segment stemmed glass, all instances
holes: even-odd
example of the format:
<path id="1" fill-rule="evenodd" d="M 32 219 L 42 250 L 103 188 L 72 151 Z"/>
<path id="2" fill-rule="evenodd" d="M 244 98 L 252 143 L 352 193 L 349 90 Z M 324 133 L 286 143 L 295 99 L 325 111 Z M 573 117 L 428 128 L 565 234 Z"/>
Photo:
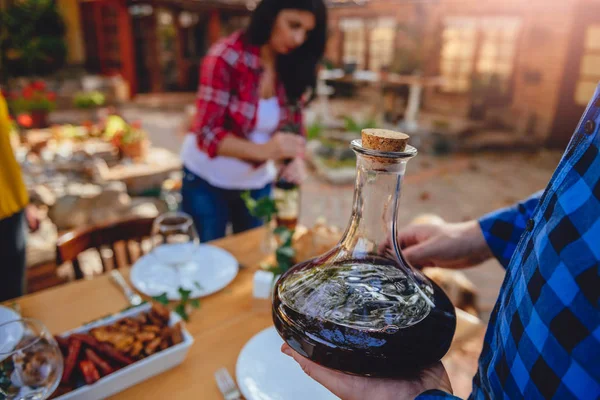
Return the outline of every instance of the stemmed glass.
<path id="1" fill-rule="evenodd" d="M 63 372 L 63 358 L 58 345 L 53 337 L 41 322 L 33 319 L 24 318 L 19 320 L 10 321 L 0 325 L 0 394 L 3 398 L 19 400 L 41 400 L 49 398 L 58 386 Z"/>
<path id="2" fill-rule="evenodd" d="M 163 264 L 175 270 L 179 286 L 185 288 L 185 281 L 182 272 L 193 274 L 198 267 L 196 262 L 192 262 L 193 255 L 197 248 L 199 241 L 192 219 L 189 215 L 182 212 L 169 212 L 158 217 L 154 222 L 152 230 L 152 243 L 153 247 L 152 252 L 157 259 Z"/>

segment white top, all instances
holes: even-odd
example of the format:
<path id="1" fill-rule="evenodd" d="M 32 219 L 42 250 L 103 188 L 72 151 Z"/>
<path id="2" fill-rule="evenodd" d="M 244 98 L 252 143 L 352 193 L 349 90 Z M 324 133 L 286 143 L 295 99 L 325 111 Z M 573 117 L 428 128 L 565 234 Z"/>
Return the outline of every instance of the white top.
<path id="1" fill-rule="evenodd" d="M 270 160 L 258 167 L 252 165 L 237 158 L 218 156 L 211 159 L 207 154 L 198 148 L 195 134 L 190 133 L 185 136 L 180 155 L 184 166 L 191 172 L 207 181 L 213 186 L 225 189 L 237 189 L 241 190 L 262 188 L 275 180 L 277 172 L 274 162 Z M 268 142 L 278 126 L 281 112 L 277 97 L 259 100 L 255 127 L 247 139 L 255 143 L 260 144 Z"/>

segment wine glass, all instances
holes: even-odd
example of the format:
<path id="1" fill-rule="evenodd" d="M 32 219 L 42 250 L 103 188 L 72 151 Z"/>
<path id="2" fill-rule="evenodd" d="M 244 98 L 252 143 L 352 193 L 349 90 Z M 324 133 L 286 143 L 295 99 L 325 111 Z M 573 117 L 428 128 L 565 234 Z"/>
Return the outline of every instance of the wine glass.
<path id="1" fill-rule="evenodd" d="M 19 400 L 40 400 L 49 398 L 59 385 L 63 372 L 63 358 L 58 345 L 53 337 L 42 323 L 34 319 L 24 318 L 23 319 L 10 321 L 0 325 L 0 394 L 3 398 Z"/>
<path id="2" fill-rule="evenodd" d="M 175 270 L 177 277 L 178 285 L 185 288 L 185 282 L 182 272 L 186 272 L 191 275 L 196 271 L 198 267 L 196 263 L 192 261 L 193 255 L 197 248 L 199 241 L 192 219 L 189 215 L 182 212 L 169 212 L 158 217 L 154 222 L 152 230 L 152 253 L 161 263 Z"/>

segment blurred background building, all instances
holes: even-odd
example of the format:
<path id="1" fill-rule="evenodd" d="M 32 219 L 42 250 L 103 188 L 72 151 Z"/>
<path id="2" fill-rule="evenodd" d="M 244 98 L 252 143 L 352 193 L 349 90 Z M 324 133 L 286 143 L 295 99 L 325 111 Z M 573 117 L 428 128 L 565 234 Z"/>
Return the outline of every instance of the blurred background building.
<path id="1" fill-rule="evenodd" d="M 325 65 L 329 68 L 340 67 L 347 71 L 362 70 L 443 77 L 443 85 L 426 89 L 423 101 L 423 111 L 458 119 L 476 120 L 492 115 L 502 124 L 510 123 L 516 132 L 556 146 L 564 146 L 600 78 L 600 2 L 593 0 L 563 0 L 559 2 L 512 0 L 410 0 L 330 0 L 330 37 L 327 48 Z M 197 88 L 199 65 L 209 46 L 220 38 L 245 25 L 256 0 L 57 0 L 66 24 L 67 60 L 72 65 L 84 66 L 88 73 L 110 76 L 120 75 L 128 82 L 130 94 L 193 91 Z M 1 0 L 0 4 L 5 6 L 12 0 Z"/>

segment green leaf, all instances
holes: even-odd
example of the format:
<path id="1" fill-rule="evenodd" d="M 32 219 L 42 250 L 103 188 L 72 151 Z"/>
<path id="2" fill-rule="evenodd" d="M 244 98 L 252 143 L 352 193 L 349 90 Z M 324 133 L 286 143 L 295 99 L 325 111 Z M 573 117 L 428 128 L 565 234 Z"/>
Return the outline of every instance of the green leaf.
<path id="1" fill-rule="evenodd" d="M 287 227 L 283 226 L 279 226 L 275 228 L 273 232 L 277 235 L 281 236 L 283 234 L 290 231 Z"/>
<path id="2" fill-rule="evenodd" d="M 351 132 L 360 132 L 360 128 L 359 124 L 352 118 L 347 116 L 343 117 L 345 128 L 346 131 Z"/>
<path id="3" fill-rule="evenodd" d="M 203 288 L 201 284 L 199 282 L 195 281 L 193 282 L 195 283 L 193 283 L 195 287 L 199 290 L 203 290 Z"/>
<path id="4" fill-rule="evenodd" d="M 169 300 L 166 292 L 164 293 L 160 294 L 162 295 L 152 297 L 153 300 L 159 303 L 164 305 L 168 305 L 169 304 Z"/>
<path id="5" fill-rule="evenodd" d="M 275 276 L 280 275 L 285 272 L 281 267 L 277 266 L 272 266 L 272 267 L 268 269 L 268 271 L 273 273 Z"/>
<path id="6" fill-rule="evenodd" d="M 307 139 L 309 140 L 314 139 L 318 139 L 321 135 L 324 129 L 324 127 L 318 119 L 317 121 L 310 125 L 307 129 Z"/>
<path id="7" fill-rule="evenodd" d="M 189 298 L 192 291 L 190 290 L 184 289 L 183 287 L 179 287 L 178 290 L 178 291 L 181 296 L 181 302 L 183 303 L 187 302 Z"/>
<path id="8" fill-rule="evenodd" d="M 198 299 L 191 299 L 189 302 L 189 303 L 193 308 L 198 309 L 200 306 L 200 300 Z"/>
<path id="9" fill-rule="evenodd" d="M 292 247 L 286 246 L 282 246 L 284 247 L 280 247 L 276 250 L 276 254 L 279 255 L 292 259 L 295 255 L 296 252 L 295 251 Z"/>
<path id="10" fill-rule="evenodd" d="M 275 227 L 274 233 L 279 237 L 281 244 L 281 246 L 287 246 L 291 245 L 292 235 L 293 237 L 293 231 L 292 231 L 285 227 L 281 226 L 276 228 Z"/>
<path id="11" fill-rule="evenodd" d="M 252 213 L 253 211 L 256 207 L 256 200 L 251 197 L 251 195 L 250 191 L 244 191 L 241 195 L 241 197 L 245 204 L 248 210 Z"/>
<path id="12" fill-rule="evenodd" d="M 249 191 L 244 191 L 241 196 L 245 204 L 251 215 L 255 217 L 260 218 L 267 222 L 271 221 L 273 215 L 277 212 L 277 208 L 274 200 L 270 196 L 266 196 L 261 198 L 257 200 L 253 199 Z"/>
<path id="13" fill-rule="evenodd" d="M 274 199 L 268 196 L 266 196 L 261 198 L 256 201 L 256 206 L 254 210 L 254 216 L 260 218 L 267 220 L 270 220 L 277 211 L 277 207 Z"/>
<path id="14" fill-rule="evenodd" d="M 183 320 L 187 322 L 188 320 L 189 322 L 189 316 L 186 311 L 185 306 L 185 304 L 181 303 L 174 308 L 174 311 L 179 315 L 180 315 Z"/>

